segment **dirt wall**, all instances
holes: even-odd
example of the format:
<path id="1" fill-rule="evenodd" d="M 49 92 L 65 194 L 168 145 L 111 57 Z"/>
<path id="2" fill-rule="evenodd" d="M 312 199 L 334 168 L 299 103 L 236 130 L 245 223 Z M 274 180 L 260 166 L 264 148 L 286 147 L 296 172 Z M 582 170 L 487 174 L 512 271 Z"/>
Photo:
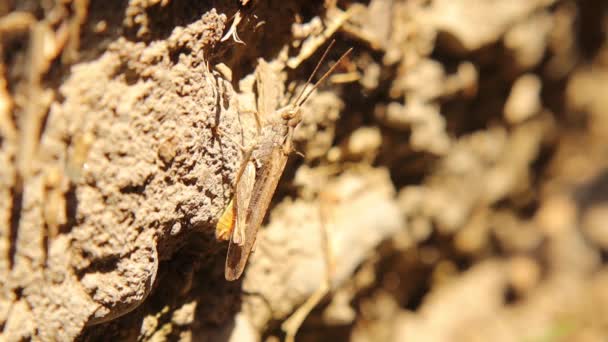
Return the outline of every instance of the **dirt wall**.
<path id="1" fill-rule="evenodd" d="M 281 1 L 74 0 L 70 1 L 7 1 L 0 8 L 0 340 L 181 340 L 273 341 L 298 335 L 298 340 L 486 341 L 565 340 L 601 341 L 605 339 L 608 276 L 603 263 L 608 242 L 606 199 L 606 161 L 608 69 L 608 6 L 601 1 L 540 0 L 492 1 L 458 0 Z M 350 46 L 354 49 L 301 108 L 302 121 L 293 134 L 296 153 L 290 155 L 243 277 L 234 283 L 223 279 L 227 242 L 216 240 L 215 225 L 233 197 L 245 147 L 261 145 L 256 116 L 263 125 L 279 106 L 293 103 L 331 39 L 337 41 L 320 66 L 319 75 L 327 71 Z M 299 330 L 292 315 L 311 295 L 319 299 Z M 258 173 L 265 166 L 254 160 Z"/>

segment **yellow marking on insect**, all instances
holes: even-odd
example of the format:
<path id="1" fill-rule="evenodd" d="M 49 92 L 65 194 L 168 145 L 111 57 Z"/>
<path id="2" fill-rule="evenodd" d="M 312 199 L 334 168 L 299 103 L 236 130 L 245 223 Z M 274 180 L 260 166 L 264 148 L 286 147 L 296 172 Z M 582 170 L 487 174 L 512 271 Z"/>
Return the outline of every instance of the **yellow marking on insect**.
<path id="1" fill-rule="evenodd" d="M 233 200 L 231 200 L 226 208 L 222 214 L 216 225 L 215 233 L 216 239 L 221 240 L 227 241 L 230 239 L 235 227 L 236 223 L 236 217 L 235 208 L 233 204 Z"/>

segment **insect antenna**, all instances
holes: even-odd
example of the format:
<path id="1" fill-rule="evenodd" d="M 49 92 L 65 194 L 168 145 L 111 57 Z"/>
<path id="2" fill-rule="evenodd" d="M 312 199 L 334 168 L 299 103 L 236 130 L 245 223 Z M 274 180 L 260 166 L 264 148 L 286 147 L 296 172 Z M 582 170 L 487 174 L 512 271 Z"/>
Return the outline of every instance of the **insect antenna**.
<path id="1" fill-rule="evenodd" d="M 303 98 L 299 103 L 296 100 L 296 107 L 298 107 L 302 105 L 319 86 L 340 64 L 345 57 L 346 57 L 352 52 L 353 48 L 351 46 L 336 62 L 314 85 L 310 90 Z M 318 65 L 316 69 L 315 67 L 315 72 L 318 67 Z M 299 99 L 301 97 L 298 97 L 298 101 Z M 325 54 L 322 56 L 325 57 Z"/>
<path id="2" fill-rule="evenodd" d="M 297 104 L 304 93 L 307 87 L 311 82 L 313 78 L 323 62 L 331 48 L 332 48 L 335 42 L 335 39 L 333 39 L 328 46 L 322 56 L 317 63 L 313 71 L 310 75 L 304 86 L 298 96 L 294 102 L 296 104 Z"/>

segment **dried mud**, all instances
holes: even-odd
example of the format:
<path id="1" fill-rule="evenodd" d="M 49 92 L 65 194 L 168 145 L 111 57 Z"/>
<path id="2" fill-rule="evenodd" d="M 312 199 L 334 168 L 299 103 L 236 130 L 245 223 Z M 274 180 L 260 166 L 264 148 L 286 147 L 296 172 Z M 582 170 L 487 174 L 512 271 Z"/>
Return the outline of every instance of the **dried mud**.
<path id="1" fill-rule="evenodd" d="M 537 0 L 493 1 L 462 0 L 280 1 L 242 0 L 211 2 L 165 0 L 73 1 L 8 1 L 0 6 L 0 341 L 138 340 L 221 341 L 275 341 L 289 336 L 286 321 L 329 277 L 325 293 L 298 332 L 296 340 L 411 341 L 603 341 L 607 338 L 608 274 L 604 262 L 608 251 L 606 145 L 608 134 L 608 6 L 601 1 Z M 215 225 L 233 195 L 235 178 L 243 156 L 241 148 L 257 141 L 254 113 L 267 114 L 262 95 L 284 104 L 300 90 L 331 37 L 337 42 L 320 69 L 322 73 L 350 46 L 355 50 L 302 108 L 303 121 L 294 133 L 298 153 L 290 157 L 243 278 L 235 283 L 223 279 L 227 242 L 215 240 Z M 261 58 L 271 63 L 273 84 L 256 85 L 255 72 Z"/>

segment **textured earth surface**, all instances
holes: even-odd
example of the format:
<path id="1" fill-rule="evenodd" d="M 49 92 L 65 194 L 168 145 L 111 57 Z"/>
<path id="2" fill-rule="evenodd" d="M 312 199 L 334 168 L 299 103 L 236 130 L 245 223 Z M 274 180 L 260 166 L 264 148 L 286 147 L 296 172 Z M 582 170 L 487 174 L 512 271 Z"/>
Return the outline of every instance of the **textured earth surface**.
<path id="1" fill-rule="evenodd" d="M 385 0 L 355 1 L 237 0 L 225 1 L 125 0 L 121 1 L 75 0 L 54 1 L 12 0 L 0 4 L 0 341 L 138 340 L 155 341 L 278 341 L 290 336 L 285 322 L 327 279 L 328 289 L 298 331 L 297 340 L 411 341 L 604 341 L 608 335 L 608 223 L 608 3 L 600 0 Z M 296 148 L 281 179 L 244 276 L 234 283 L 223 279 L 227 243 L 215 239 L 215 225 L 234 194 L 234 181 L 243 157 L 242 147 L 256 144 L 256 115 L 263 121 L 272 109 L 265 103 L 287 104 L 302 88 L 330 40 L 337 41 L 320 68 L 323 73 L 351 46 L 354 50 L 302 107 L 303 121 L 294 133 Z M 261 59 L 272 64 L 265 84 L 259 84 Z"/>

